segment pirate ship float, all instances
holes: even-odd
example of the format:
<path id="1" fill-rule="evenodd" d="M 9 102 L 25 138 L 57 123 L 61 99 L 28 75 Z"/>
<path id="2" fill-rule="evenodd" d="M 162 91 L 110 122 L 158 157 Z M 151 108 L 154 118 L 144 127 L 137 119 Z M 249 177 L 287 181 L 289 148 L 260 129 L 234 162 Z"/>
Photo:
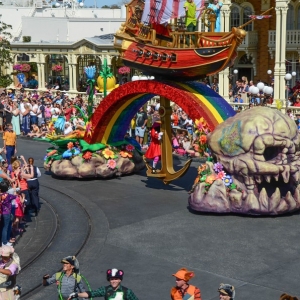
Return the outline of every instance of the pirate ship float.
<path id="1" fill-rule="evenodd" d="M 115 35 L 114 46 L 121 54 L 123 62 L 126 66 L 140 70 L 148 74 L 160 76 L 180 80 L 186 79 L 191 80 L 200 78 L 217 73 L 229 66 L 231 66 L 236 56 L 236 50 L 246 36 L 246 31 L 242 29 L 246 24 L 238 28 L 233 27 L 231 32 L 214 32 L 216 16 L 211 9 L 205 9 L 202 14 L 202 18 L 208 17 L 210 24 L 205 24 L 210 27 L 209 32 L 187 32 L 180 17 L 185 14 L 183 9 L 184 1 L 179 1 L 171 0 L 161 1 L 157 0 L 153 1 L 147 0 L 144 2 L 140 0 L 132 0 L 126 7 L 127 11 L 126 20 Z"/>

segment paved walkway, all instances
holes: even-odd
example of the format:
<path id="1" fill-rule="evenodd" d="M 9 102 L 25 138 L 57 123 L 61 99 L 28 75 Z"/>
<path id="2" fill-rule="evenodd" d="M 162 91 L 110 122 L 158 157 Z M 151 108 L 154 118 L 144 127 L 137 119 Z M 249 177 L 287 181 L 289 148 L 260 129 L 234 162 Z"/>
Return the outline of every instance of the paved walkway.
<path id="1" fill-rule="evenodd" d="M 167 186 L 157 180 L 146 177 L 144 172 L 131 176 L 109 180 L 69 180 L 55 179 L 48 175 L 43 175 L 40 181 L 42 185 L 52 188 L 50 193 L 46 187 L 41 187 L 41 195 L 55 210 L 61 204 L 65 209 L 61 214 L 68 219 L 68 224 L 73 230 L 68 229 L 60 243 L 64 244 L 64 251 L 51 251 L 51 259 L 48 263 L 52 266 L 53 271 L 60 267 L 59 261 L 64 253 L 72 254 L 80 249 L 80 242 L 72 243 L 78 231 L 81 235 L 88 224 L 83 220 L 74 218 L 74 204 L 70 202 L 70 197 L 77 201 L 76 206 L 83 206 L 91 221 L 91 232 L 86 244 L 78 256 L 81 266 L 81 272 L 87 277 L 93 289 L 106 284 L 105 275 L 106 269 L 116 267 L 125 270 L 124 285 L 133 289 L 140 299 L 150 300 L 155 297 L 159 299 L 170 299 L 169 290 L 174 284 L 174 278 L 170 275 L 183 266 L 195 271 L 196 277 L 190 282 L 200 287 L 203 300 L 218 299 L 217 289 L 220 282 L 233 284 L 236 288 L 237 299 L 258 300 L 278 299 L 282 292 L 300 296 L 300 270 L 299 254 L 300 218 L 299 214 L 277 217 L 251 217 L 232 215 L 195 214 L 190 212 L 187 207 L 188 192 L 196 174 L 197 163 L 193 163 L 191 168 L 185 177 Z M 42 166 L 42 159 L 48 146 L 42 143 L 19 140 L 19 153 L 27 157 L 32 154 L 37 160 L 37 165 Z M 44 263 L 40 262 L 31 275 L 34 281 L 41 278 L 45 271 Z M 47 300 L 56 299 L 54 286 L 41 289 L 41 293 L 46 292 Z M 46 223 L 42 213 L 37 219 L 37 224 Z M 28 229 L 23 238 L 35 231 L 30 223 Z M 39 293 L 29 299 L 43 299 L 44 295 Z"/>

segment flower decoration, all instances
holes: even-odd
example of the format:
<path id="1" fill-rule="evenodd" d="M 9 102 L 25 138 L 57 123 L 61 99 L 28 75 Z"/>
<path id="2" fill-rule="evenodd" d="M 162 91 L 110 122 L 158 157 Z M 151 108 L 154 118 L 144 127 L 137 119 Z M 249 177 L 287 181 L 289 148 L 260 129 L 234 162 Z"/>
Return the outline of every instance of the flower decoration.
<path id="1" fill-rule="evenodd" d="M 222 179 L 223 180 L 226 175 L 226 174 L 224 171 L 220 171 L 217 175 L 217 179 Z"/>
<path id="2" fill-rule="evenodd" d="M 132 158 L 133 157 L 132 153 L 125 151 L 121 151 L 120 154 L 121 157 L 125 158 L 129 157 L 127 158 Z"/>
<path id="3" fill-rule="evenodd" d="M 13 70 L 20 71 L 21 71 L 22 67 L 22 64 L 17 64 L 13 66 Z"/>
<path id="4" fill-rule="evenodd" d="M 109 159 L 107 162 L 107 167 L 113 170 L 114 169 L 116 168 L 116 161 L 112 159 Z"/>
<path id="5" fill-rule="evenodd" d="M 96 66 L 87 66 L 89 67 L 84 67 L 84 71 L 87 77 L 87 79 L 94 79 L 96 72 Z"/>
<path id="6" fill-rule="evenodd" d="M 207 136 L 205 135 L 201 135 L 199 139 L 201 145 L 202 143 L 202 145 L 205 144 L 207 141 Z"/>
<path id="7" fill-rule="evenodd" d="M 208 175 L 206 178 L 205 182 L 211 185 L 217 178 L 218 177 L 214 174 L 210 174 L 212 175 Z"/>
<path id="8" fill-rule="evenodd" d="M 73 142 L 69 142 L 67 145 L 68 150 L 69 149 L 72 149 L 74 146 Z"/>
<path id="9" fill-rule="evenodd" d="M 82 156 L 83 159 L 87 161 L 91 159 L 92 157 L 92 152 L 88 151 L 86 151 Z"/>
<path id="10" fill-rule="evenodd" d="M 31 70 L 31 66 L 28 64 L 22 64 L 21 71 L 24 72 L 29 72 Z"/>
<path id="11" fill-rule="evenodd" d="M 61 65 L 56 65 L 52 66 L 52 71 L 59 72 L 61 72 L 63 68 L 62 67 Z"/>
<path id="12" fill-rule="evenodd" d="M 230 175 L 226 175 L 223 179 L 223 181 L 226 187 L 227 185 L 227 187 L 230 186 L 233 181 L 231 176 Z"/>
<path id="13" fill-rule="evenodd" d="M 125 66 L 124 66 L 120 68 L 119 67 L 118 73 L 122 75 L 129 74 L 130 72 L 130 68 Z"/>
<path id="14" fill-rule="evenodd" d="M 13 66 L 13 70 L 15 70 L 21 72 L 29 72 L 31 70 L 31 66 L 28 64 L 17 64 Z"/>
<path id="15" fill-rule="evenodd" d="M 198 169 L 198 173 L 199 175 L 204 171 L 207 169 L 207 165 L 205 164 L 203 164 L 199 166 Z"/>
<path id="16" fill-rule="evenodd" d="M 130 152 L 134 152 L 133 151 L 135 148 L 133 145 L 130 144 L 126 145 L 125 149 L 126 147 L 126 151 Z"/>
<path id="17" fill-rule="evenodd" d="M 219 162 L 218 162 L 214 164 L 213 167 L 214 171 L 217 173 L 221 172 L 223 169 L 223 165 Z"/>
<path id="18" fill-rule="evenodd" d="M 206 120 L 202 117 L 198 120 L 196 118 L 195 122 L 195 126 L 197 130 L 201 132 L 202 131 L 206 128 L 207 128 L 207 124 Z"/>
<path id="19" fill-rule="evenodd" d="M 102 151 L 102 155 L 107 159 L 114 158 L 115 156 L 114 152 L 108 148 L 106 148 Z"/>
<path id="20" fill-rule="evenodd" d="M 92 123 L 90 122 L 89 121 L 86 125 L 86 135 L 89 137 L 91 137 L 93 133 Z"/>

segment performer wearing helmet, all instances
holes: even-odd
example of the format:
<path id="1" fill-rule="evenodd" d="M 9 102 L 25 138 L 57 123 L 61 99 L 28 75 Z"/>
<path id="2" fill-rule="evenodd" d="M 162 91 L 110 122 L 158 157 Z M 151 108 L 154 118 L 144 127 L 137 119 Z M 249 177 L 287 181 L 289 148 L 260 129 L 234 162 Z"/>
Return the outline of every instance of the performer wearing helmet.
<path id="1" fill-rule="evenodd" d="M 69 256 L 62 259 L 61 262 L 63 265 L 63 271 L 56 273 L 51 277 L 47 274 L 43 276 L 43 285 L 46 286 L 56 283 L 58 291 L 59 300 L 68 299 L 70 293 L 75 292 L 84 292 L 85 290 L 82 282 L 82 278 L 79 272 L 79 264 L 77 259 L 73 256 Z M 73 298 L 77 299 L 76 297 Z"/>
<path id="2" fill-rule="evenodd" d="M 189 284 L 188 281 L 195 276 L 194 272 L 190 271 L 189 272 L 186 268 L 182 268 L 176 273 L 172 275 L 176 278 L 176 287 L 171 288 L 171 299 L 174 300 L 201 300 L 201 294 L 200 289 L 195 286 Z"/>
<path id="3" fill-rule="evenodd" d="M 235 296 L 235 290 L 234 286 L 233 286 L 229 284 L 225 284 L 221 283 L 218 290 L 219 294 L 219 296 L 220 300 L 234 300 Z"/>
<path id="4" fill-rule="evenodd" d="M 124 300 L 138 300 L 138 299 L 134 293 L 129 289 L 121 285 L 121 282 L 123 278 L 124 272 L 121 270 L 115 269 L 108 269 L 106 273 L 107 275 L 107 279 L 110 283 L 110 285 L 105 287 L 103 286 L 93 291 L 78 293 L 75 292 L 70 294 L 68 300 L 71 299 L 75 299 L 78 297 L 86 298 L 103 297 L 107 300 L 113 299 Z"/>

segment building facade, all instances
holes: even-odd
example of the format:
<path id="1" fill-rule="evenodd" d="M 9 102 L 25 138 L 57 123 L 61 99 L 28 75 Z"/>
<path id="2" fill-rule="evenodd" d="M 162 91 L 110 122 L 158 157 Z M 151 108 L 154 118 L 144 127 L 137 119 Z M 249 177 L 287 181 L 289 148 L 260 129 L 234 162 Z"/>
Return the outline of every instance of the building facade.
<path id="1" fill-rule="evenodd" d="M 271 15 L 271 18 L 266 18 L 252 22 L 245 26 L 248 33 L 245 39 L 238 49 L 238 55 L 232 67 L 219 73 L 219 87 L 220 93 L 224 98 L 229 100 L 228 94 L 230 81 L 244 76 L 255 82 L 261 80 L 269 84 L 274 81 L 274 98 L 282 100 L 286 99 L 285 74 L 295 72 L 296 74 L 289 83 L 292 87 L 300 78 L 300 0 L 224 0 L 221 12 L 221 27 L 223 31 L 229 31 L 234 26 L 241 26 L 251 20 L 250 15 L 258 15 L 268 10 L 267 15 Z M 81 82 L 84 77 L 83 70 L 84 64 L 89 65 L 95 63 L 97 67 L 105 57 L 115 73 L 121 64 L 118 54 L 112 47 L 113 34 L 116 26 L 124 21 L 124 8 L 114 12 L 110 11 L 110 22 L 105 19 L 106 15 L 100 10 L 93 10 L 85 11 L 76 9 L 72 18 L 72 8 L 63 8 L 59 10 L 46 8 L 30 16 L 23 17 L 24 34 L 29 35 L 29 29 L 37 24 L 37 18 L 44 18 L 51 30 L 41 38 L 41 32 L 31 31 L 32 42 L 26 43 L 21 42 L 20 31 L 16 32 L 19 36 L 19 40 L 12 42 L 12 50 L 15 56 L 15 63 L 26 55 L 28 61 L 37 63 L 37 74 L 39 79 L 39 88 L 43 89 L 57 79 L 51 69 L 52 65 L 60 63 L 63 67 L 63 71 L 60 75 L 61 80 L 69 81 L 69 87 L 71 91 L 81 90 Z M 90 30 L 77 30 L 78 35 L 73 33 L 80 27 L 91 26 L 96 27 L 92 30 L 98 30 L 99 35 L 92 38 L 83 36 L 94 32 Z M 233 74 L 233 70 L 238 70 L 237 74 Z M 54 14 L 51 19 L 49 15 Z M 203 24 L 199 26 L 203 29 Z"/>

